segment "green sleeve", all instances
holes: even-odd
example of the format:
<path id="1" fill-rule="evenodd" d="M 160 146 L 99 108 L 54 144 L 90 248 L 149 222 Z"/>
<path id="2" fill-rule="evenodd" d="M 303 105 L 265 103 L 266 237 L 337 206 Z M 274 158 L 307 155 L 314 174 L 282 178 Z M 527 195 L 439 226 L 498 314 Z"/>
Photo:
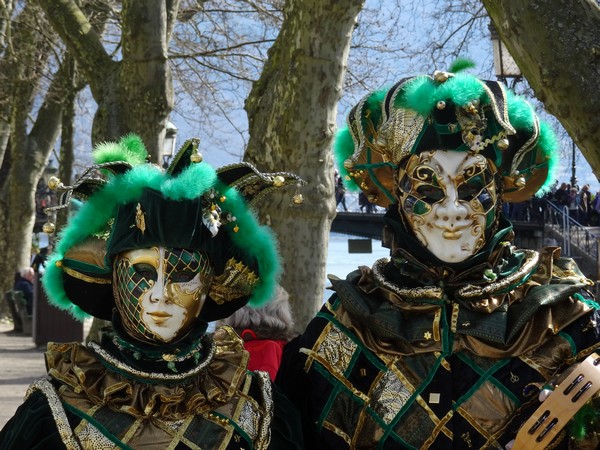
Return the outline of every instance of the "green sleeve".
<path id="1" fill-rule="evenodd" d="M 52 450 L 58 450 L 66 448 L 62 441 L 56 425 L 49 405 L 46 398 L 42 392 L 36 391 L 30 395 L 28 399 L 18 408 L 15 414 L 6 424 L 0 432 L 0 448 L 3 450 L 20 450 L 24 449 L 39 450 L 45 449 Z"/>
<path id="2" fill-rule="evenodd" d="M 295 406 L 289 401 L 281 389 L 277 386 L 273 384 L 274 415 L 271 430 L 271 441 L 269 446 L 269 450 L 301 450 L 305 448 L 304 445 L 302 431 L 302 426 L 299 412 Z"/>

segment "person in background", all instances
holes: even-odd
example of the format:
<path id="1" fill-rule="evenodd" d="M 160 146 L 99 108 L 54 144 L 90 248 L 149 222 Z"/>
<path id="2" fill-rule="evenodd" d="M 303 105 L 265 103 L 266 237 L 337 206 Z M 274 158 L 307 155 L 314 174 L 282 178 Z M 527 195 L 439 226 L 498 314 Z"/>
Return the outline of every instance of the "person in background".
<path id="1" fill-rule="evenodd" d="M 597 211 L 600 211 L 600 189 L 595 195 L 593 200 L 592 203 L 592 208 Z"/>
<path id="2" fill-rule="evenodd" d="M 343 181 L 336 170 L 334 175 L 335 181 L 335 189 L 336 207 L 341 204 L 345 211 L 347 211 L 346 201 L 345 198 L 345 194 L 346 190 L 343 184 Z"/>
<path id="3" fill-rule="evenodd" d="M 5 301 L 9 309 L 13 323 L 13 329 L 5 333 L 12 335 L 23 333 L 23 324 L 21 316 L 18 314 L 17 309 L 14 303 L 14 298 L 12 294 L 12 290 L 5 293 Z M 20 271 L 15 271 L 12 289 L 14 291 L 17 285 L 21 279 L 21 275 Z"/>
<path id="4" fill-rule="evenodd" d="M 20 270 L 20 276 L 19 280 L 15 282 L 14 289 L 16 291 L 21 291 L 25 300 L 26 304 L 26 308 L 28 315 L 32 315 L 33 307 L 33 283 L 35 275 L 33 268 L 29 267 L 25 267 Z"/>
<path id="5" fill-rule="evenodd" d="M 297 412 L 265 373 L 247 371 L 248 355 L 240 338 L 227 326 L 207 334 L 208 322 L 222 319 L 248 303 L 260 307 L 272 296 L 280 268 L 274 237 L 268 228 L 260 225 L 250 207 L 253 199 L 269 190 L 302 181 L 290 174 L 262 174 L 249 164 L 239 163 L 217 171 L 202 161 L 195 138 L 185 143 L 167 170 L 146 162 L 148 155 L 140 138 L 130 134 L 117 143 L 101 143 L 94 152 L 95 165 L 65 191 L 86 200 L 64 228 L 41 281 L 52 304 L 82 319 L 88 315 L 111 321 L 112 328 L 104 333 L 98 341 L 49 344 L 45 355 L 48 375 L 32 383 L 21 406 L 0 433 L 0 449 L 105 449 L 109 448 L 198 449 L 302 449 Z M 102 168 L 105 178 L 99 178 L 93 170 Z"/>
<path id="6" fill-rule="evenodd" d="M 580 217 L 579 216 L 580 207 L 579 202 L 580 198 L 578 194 L 578 189 L 575 187 L 571 187 L 568 199 L 568 204 L 569 218 L 579 222 Z"/>
<path id="7" fill-rule="evenodd" d="M 344 279 L 329 277 L 335 292 L 301 335 L 286 345 L 276 381 L 301 410 L 307 449 L 537 449 L 598 448 L 599 421 L 600 357 L 595 351 L 600 345 L 600 307 L 592 294 L 594 283 L 583 275 L 572 258 L 563 258 L 556 247 L 538 251 L 514 247 L 512 225 L 502 213 L 502 202 L 524 202 L 532 195 L 546 192 L 554 179 L 559 154 L 557 142 L 551 127 L 540 121 L 529 103 L 506 89 L 503 84 L 463 73 L 471 65 L 461 60 L 449 71 L 402 79 L 392 87 L 368 94 L 348 114 L 348 126 L 336 135 L 336 162 L 342 176 L 387 210 L 384 219 L 383 245 L 390 249 L 390 257 L 377 260 L 372 267 L 361 266 Z"/>
<path id="8" fill-rule="evenodd" d="M 585 184 L 581 189 L 579 201 L 580 217 L 580 223 L 585 226 L 588 226 L 589 224 L 590 215 L 592 210 L 592 202 L 590 188 L 589 184 Z"/>
<path id="9" fill-rule="evenodd" d="M 365 212 L 365 213 L 369 214 L 374 213 L 376 209 L 374 204 L 370 201 L 369 200 L 365 193 L 361 191 L 358 196 L 359 200 L 359 205 L 361 212 Z M 363 210 L 364 207 L 364 211 Z"/>
<path id="10" fill-rule="evenodd" d="M 274 381 L 279 367 L 284 346 L 294 335 L 294 323 L 288 299 L 289 295 L 283 287 L 277 286 L 275 294 L 272 300 L 264 306 L 259 308 L 253 308 L 246 306 L 238 310 L 220 322 L 220 324 L 231 326 L 244 341 L 244 347 L 250 354 L 248 369 L 252 371 L 259 370 L 268 372 L 272 381 Z"/>
<path id="11" fill-rule="evenodd" d="M 48 257 L 52 250 L 52 245 L 45 246 L 47 247 L 40 248 L 39 252 L 35 254 L 32 261 L 31 266 L 37 274 L 43 275 L 45 268 L 46 261 Z"/>
<path id="12" fill-rule="evenodd" d="M 554 201 L 558 207 L 562 209 L 565 205 L 568 206 L 569 200 L 569 188 L 567 183 L 563 182 L 554 194 Z"/>

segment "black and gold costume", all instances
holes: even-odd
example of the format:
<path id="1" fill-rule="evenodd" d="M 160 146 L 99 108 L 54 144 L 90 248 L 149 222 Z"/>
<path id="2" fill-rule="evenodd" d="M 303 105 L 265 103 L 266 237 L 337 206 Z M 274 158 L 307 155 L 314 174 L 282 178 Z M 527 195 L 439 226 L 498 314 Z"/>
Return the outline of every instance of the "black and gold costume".
<path id="1" fill-rule="evenodd" d="M 46 353 L 47 377 L 31 384 L 24 403 L 0 433 L 0 448 L 5 449 L 218 449 L 279 449 L 302 448 L 298 412 L 271 382 L 268 373 L 247 371 L 248 354 L 241 340 L 229 326 L 207 335 L 208 323 L 227 316 L 245 304 L 260 305 L 268 301 L 277 281 L 279 259 L 271 232 L 259 224 L 247 204 L 266 190 L 281 187 L 297 178 L 288 174 L 266 175 L 243 163 L 216 171 L 201 161 L 196 139 L 186 142 L 166 171 L 147 162 L 147 153 L 140 138 L 130 134 L 117 143 L 99 144 L 94 153 L 95 164 L 70 187 L 52 180 L 54 187 L 64 192 L 56 209 L 67 207 L 72 195 L 85 202 L 63 230 L 42 281 L 52 303 L 82 319 L 86 314 L 111 321 L 111 330 L 105 330 L 99 342 L 79 343 L 50 343 Z"/>
<path id="2" fill-rule="evenodd" d="M 463 449 L 502 448 L 514 437 L 519 427 L 539 405 L 538 394 L 547 381 L 597 349 L 600 341 L 600 313 L 588 290 L 591 283 L 581 274 L 573 260 L 558 257 L 558 250 L 549 249 L 541 253 L 515 250 L 507 239 L 500 239 L 487 259 L 471 270 L 442 275 L 443 266 L 433 264 L 426 267 L 405 253 L 377 261 L 372 268 L 362 267 L 344 279 L 331 279 L 335 293 L 309 325 L 303 335 L 288 345 L 277 381 L 302 411 L 307 448 Z M 483 273 L 490 268 L 500 276 L 493 281 L 487 280 Z M 567 448 L 567 430 L 563 430 L 558 448 Z M 510 238 L 510 228 L 499 234 Z"/>
<path id="3" fill-rule="evenodd" d="M 348 114 L 347 127 L 338 132 L 334 146 L 338 167 L 349 189 L 361 190 L 372 203 L 385 208 L 383 243 L 390 251 L 390 258 L 377 261 L 372 268 L 362 267 L 344 279 L 331 278 L 334 294 L 301 335 L 287 346 L 276 381 L 301 410 L 307 449 L 509 449 L 533 440 L 548 448 L 597 448 L 600 413 L 597 397 L 580 404 L 573 396 L 573 415 L 548 410 L 539 414 L 538 423 L 520 432 L 520 427 L 551 397 L 553 403 L 571 388 L 552 392 L 579 362 L 592 355 L 592 375 L 597 375 L 600 359 L 594 353 L 600 345 L 600 307 L 590 292 L 593 283 L 581 274 L 573 260 L 560 257 L 559 249 L 517 250 L 513 245 L 512 225 L 501 214 L 503 202 L 521 202 L 546 191 L 555 178 L 558 144 L 549 126 L 538 119 L 532 106 L 496 81 L 484 80 L 462 72 L 473 67 L 469 61 L 457 61 L 452 70 L 402 79 L 392 86 L 365 95 Z M 580 375 L 579 399 L 588 388 L 597 393 L 598 381 L 583 383 Z"/>
<path id="4" fill-rule="evenodd" d="M 69 449 L 92 448 L 225 449 L 295 448 L 302 441 L 299 435 L 294 436 L 293 424 L 296 419 L 285 398 L 275 391 L 273 396 L 269 376 L 260 372 L 254 373 L 246 371 L 247 357 L 241 341 L 232 330 L 223 328 L 213 336 L 205 335 L 187 355 L 175 363 L 175 372 L 167 367 L 165 360 L 148 357 L 142 349 L 121 349 L 112 341 L 86 346 L 79 344 L 50 344 L 46 356 L 49 378 L 33 382 L 27 394 L 28 398 L 0 435 L 0 448 L 65 448 Z M 203 354 L 198 363 L 194 355 Z M 278 412 L 273 420 L 274 408 Z"/>

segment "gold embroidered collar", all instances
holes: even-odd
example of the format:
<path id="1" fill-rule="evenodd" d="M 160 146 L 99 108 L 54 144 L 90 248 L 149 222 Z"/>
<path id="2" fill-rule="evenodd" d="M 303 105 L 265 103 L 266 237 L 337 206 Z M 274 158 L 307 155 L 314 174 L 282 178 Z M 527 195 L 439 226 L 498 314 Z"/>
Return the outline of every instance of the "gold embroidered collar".
<path id="1" fill-rule="evenodd" d="M 49 343 L 46 358 L 49 375 L 62 386 L 78 395 L 86 397 L 93 403 L 99 405 L 106 405 L 116 410 L 124 411 L 139 418 L 159 417 L 164 420 L 179 420 L 192 414 L 200 414 L 228 401 L 237 392 L 245 378 L 248 358 L 248 354 L 243 348 L 243 342 L 230 327 L 221 327 L 213 335 L 213 349 L 200 364 L 198 368 L 182 374 L 142 372 L 120 361 L 117 355 L 111 355 L 94 343 L 88 348 L 78 343 Z"/>

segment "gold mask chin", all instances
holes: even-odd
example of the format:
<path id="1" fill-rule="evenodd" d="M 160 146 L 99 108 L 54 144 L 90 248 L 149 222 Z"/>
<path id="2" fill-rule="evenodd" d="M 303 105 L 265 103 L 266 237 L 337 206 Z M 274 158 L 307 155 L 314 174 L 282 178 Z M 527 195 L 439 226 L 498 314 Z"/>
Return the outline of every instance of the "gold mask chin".
<path id="1" fill-rule="evenodd" d="M 186 334 L 200 313 L 212 280 L 212 269 L 206 256 L 200 252 L 160 247 L 131 250 L 119 255 L 115 261 L 114 279 L 115 301 L 126 331 L 134 337 L 144 341 L 172 342 Z"/>
<path id="2" fill-rule="evenodd" d="M 450 263 L 462 262 L 478 252 L 485 243 L 486 230 L 494 223 L 498 199 L 495 177 L 497 170 L 493 163 L 481 155 L 455 151 L 434 150 L 411 156 L 398 172 L 398 187 L 399 211 L 422 245 L 442 261 Z"/>

